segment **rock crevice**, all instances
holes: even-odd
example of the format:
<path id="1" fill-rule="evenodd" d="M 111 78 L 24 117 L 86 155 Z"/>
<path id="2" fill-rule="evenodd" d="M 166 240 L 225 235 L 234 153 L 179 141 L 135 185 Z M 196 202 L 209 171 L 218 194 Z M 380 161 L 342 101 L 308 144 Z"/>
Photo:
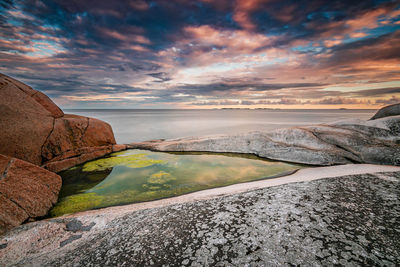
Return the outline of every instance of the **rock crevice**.
<path id="1" fill-rule="evenodd" d="M 7 174 L 10 167 L 12 165 L 15 160 L 16 159 L 11 159 L 6 166 L 2 175 L 0 179 L 1 180 L 7 177 Z"/>
<path id="2" fill-rule="evenodd" d="M 50 137 L 54 130 L 56 118 L 53 118 L 52 128 L 51 129 L 44 142 L 41 147 L 40 151 L 41 151 L 42 158 L 42 162 L 44 162 L 46 160 L 43 156 L 44 147 Z"/>

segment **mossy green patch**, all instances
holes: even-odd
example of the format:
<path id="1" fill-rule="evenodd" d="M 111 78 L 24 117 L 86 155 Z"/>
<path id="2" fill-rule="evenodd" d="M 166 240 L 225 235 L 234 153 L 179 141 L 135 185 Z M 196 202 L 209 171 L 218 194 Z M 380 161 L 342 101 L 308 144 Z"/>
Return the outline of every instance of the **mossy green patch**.
<path id="1" fill-rule="evenodd" d="M 153 184 L 164 184 L 174 180 L 176 180 L 176 178 L 171 175 L 171 174 L 164 171 L 159 171 L 159 172 L 152 174 L 148 180 L 147 179 L 148 183 Z"/>
<path id="2" fill-rule="evenodd" d="M 63 180 L 63 186 L 60 193 L 60 200 L 51 211 L 50 216 L 57 216 L 92 209 L 152 200 L 180 195 L 204 189 L 230 185 L 236 183 L 252 181 L 298 169 L 303 166 L 281 162 L 266 161 L 253 158 L 211 154 L 175 154 L 137 150 L 128 150 L 122 152 L 114 153 L 109 157 L 92 161 L 61 173 Z"/>
<path id="3" fill-rule="evenodd" d="M 54 217 L 77 212 L 95 208 L 99 206 L 105 198 L 104 196 L 100 196 L 95 193 L 83 193 L 69 196 L 64 198 L 50 211 L 50 216 Z"/>
<path id="4" fill-rule="evenodd" d="M 85 163 L 83 166 L 82 171 L 87 172 L 95 171 L 99 171 L 113 168 L 115 166 L 119 165 L 123 165 L 130 168 L 141 168 L 150 166 L 156 164 L 162 164 L 167 161 L 161 160 L 157 160 L 149 158 L 144 154 L 132 154 L 134 155 L 120 156 L 113 156 L 106 158 L 104 158 Z M 118 155 L 123 155 L 122 153 Z"/>

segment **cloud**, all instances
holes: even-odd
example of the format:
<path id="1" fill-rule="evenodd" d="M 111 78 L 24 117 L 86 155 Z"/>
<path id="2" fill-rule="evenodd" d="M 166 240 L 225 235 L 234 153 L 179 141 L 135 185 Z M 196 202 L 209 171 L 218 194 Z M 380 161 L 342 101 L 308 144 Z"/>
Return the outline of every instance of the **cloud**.
<path id="1" fill-rule="evenodd" d="M 316 101 L 312 101 L 312 104 L 327 105 L 340 105 L 347 104 L 345 105 L 352 104 L 368 104 L 371 102 L 368 100 L 364 100 L 349 98 L 339 97 L 335 97 L 337 98 L 327 98 L 320 100 Z"/>
<path id="2" fill-rule="evenodd" d="M 382 104 L 376 101 L 392 101 L 390 97 L 399 95 L 400 67 L 400 11 L 398 1 L 328 1 L 226 0 L 128 1 L 112 2 L 104 0 L 72 1 L 29 0 L 25 1 L 1 1 L 0 12 L 0 71 L 22 80 L 60 101 L 66 100 L 77 105 L 87 102 L 92 104 L 108 102 L 138 105 L 172 105 L 190 107 L 190 103 L 257 105 L 363 105 Z M 372 82 L 376 84 L 393 83 L 390 88 L 383 86 L 370 88 Z"/>
<path id="3" fill-rule="evenodd" d="M 159 72 L 155 73 L 152 73 L 146 74 L 157 79 L 159 79 L 155 81 L 157 82 L 165 82 L 171 80 L 171 79 L 168 74 L 169 73 L 163 72 Z"/>
<path id="4" fill-rule="evenodd" d="M 366 97 L 377 96 L 383 96 L 387 95 L 398 94 L 400 95 L 400 87 L 392 87 L 388 88 L 382 88 L 374 89 L 360 90 L 352 93 L 353 95 L 358 96 Z"/>
<path id="5" fill-rule="evenodd" d="M 399 104 L 400 102 L 400 97 L 392 96 L 391 98 L 387 99 L 380 99 L 375 101 L 377 104 L 386 105 Z"/>
<path id="6" fill-rule="evenodd" d="M 293 83 L 281 84 L 277 83 L 273 84 L 263 83 L 247 83 L 244 82 L 240 83 L 232 83 L 234 84 L 226 83 L 197 84 L 188 84 L 175 87 L 174 91 L 181 93 L 185 93 L 195 95 L 210 95 L 208 96 L 217 95 L 224 95 L 235 94 L 243 92 L 256 92 L 271 91 L 290 88 L 305 88 L 319 86 L 324 85 L 317 83 Z"/>

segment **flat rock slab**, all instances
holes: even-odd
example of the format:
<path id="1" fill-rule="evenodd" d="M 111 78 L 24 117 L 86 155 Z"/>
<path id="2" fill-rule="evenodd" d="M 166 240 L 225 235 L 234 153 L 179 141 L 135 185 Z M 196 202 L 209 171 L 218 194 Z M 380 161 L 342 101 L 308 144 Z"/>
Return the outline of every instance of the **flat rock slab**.
<path id="1" fill-rule="evenodd" d="M 325 166 L 352 163 L 361 163 L 395 165 L 400 165 L 400 116 L 393 116 L 370 121 L 354 120 L 347 120 L 327 124 L 288 128 L 262 132 L 253 132 L 242 134 L 223 135 L 183 138 L 167 140 L 156 140 L 129 144 L 128 148 L 148 149 L 158 151 L 187 151 L 249 153 L 270 159 L 305 164 Z"/>
<path id="2" fill-rule="evenodd" d="M 370 174 L 353 175 L 280 185 L 218 198 L 130 212 L 106 221 L 102 216 L 88 216 L 86 221 L 83 214 L 33 223 L 18 227 L 0 240 L 0 265 L 37 266 L 120 266 L 124 265 L 145 266 L 257 266 L 305 265 L 309 266 L 338 264 L 343 265 L 383 265 L 394 266 L 400 264 L 400 224 L 400 171 Z"/>

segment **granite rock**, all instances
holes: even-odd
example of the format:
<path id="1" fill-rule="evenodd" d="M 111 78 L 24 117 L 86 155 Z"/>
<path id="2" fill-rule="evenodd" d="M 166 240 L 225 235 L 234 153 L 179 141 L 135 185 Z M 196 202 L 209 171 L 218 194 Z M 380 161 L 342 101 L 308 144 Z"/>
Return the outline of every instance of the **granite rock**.
<path id="1" fill-rule="evenodd" d="M 380 110 L 370 119 L 373 120 L 390 116 L 395 116 L 400 115 L 400 103 L 396 103 L 398 104 L 393 104 L 380 109 Z"/>
<path id="2" fill-rule="evenodd" d="M 191 151 L 249 153 L 270 159 L 290 162 L 323 166 L 352 163 L 362 163 L 400 165 L 400 116 L 392 116 L 370 121 L 354 120 L 346 120 L 325 124 L 281 129 L 265 132 L 254 132 L 242 134 L 194 137 L 166 140 L 155 140 L 129 144 L 128 148 L 148 149 L 158 151 Z"/>
<path id="3" fill-rule="evenodd" d="M 38 217 L 45 216 L 50 208 L 57 202 L 58 194 L 62 184 L 60 176 L 54 173 L 40 167 L 27 162 L 0 154 L 0 234 L 28 220 L 32 220 Z"/>
<path id="4" fill-rule="evenodd" d="M 2 128 L 0 135 L 0 153 L 27 161 L 37 165 L 47 167 L 51 166 L 51 170 L 57 172 L 88 160 L 100 157 L 112 151 L 115 140 L 110 125 L 100 120 L 74 115 L 65 115 L 58 106 L 53 103 L 46 95 L 6 75 L 0 74 L 0 124 Z"/>
<path id="5" fill-rule="evenodd" d="M 398 237 L 400 214 L 399 190 L 400 172 L 382 172 L 370 174 L 352 175 L 287 184 L 206 200 L 171 205 L 163 207 L 134 211 L 112 215 L 118 207 L 84 213 L 27 224 L 16 228 L 0 239 L 0 266 L 11 266 L 213 266 L 322 266 L 341 265 L 398 266 L 400 262 L 400 241 Z"/>

